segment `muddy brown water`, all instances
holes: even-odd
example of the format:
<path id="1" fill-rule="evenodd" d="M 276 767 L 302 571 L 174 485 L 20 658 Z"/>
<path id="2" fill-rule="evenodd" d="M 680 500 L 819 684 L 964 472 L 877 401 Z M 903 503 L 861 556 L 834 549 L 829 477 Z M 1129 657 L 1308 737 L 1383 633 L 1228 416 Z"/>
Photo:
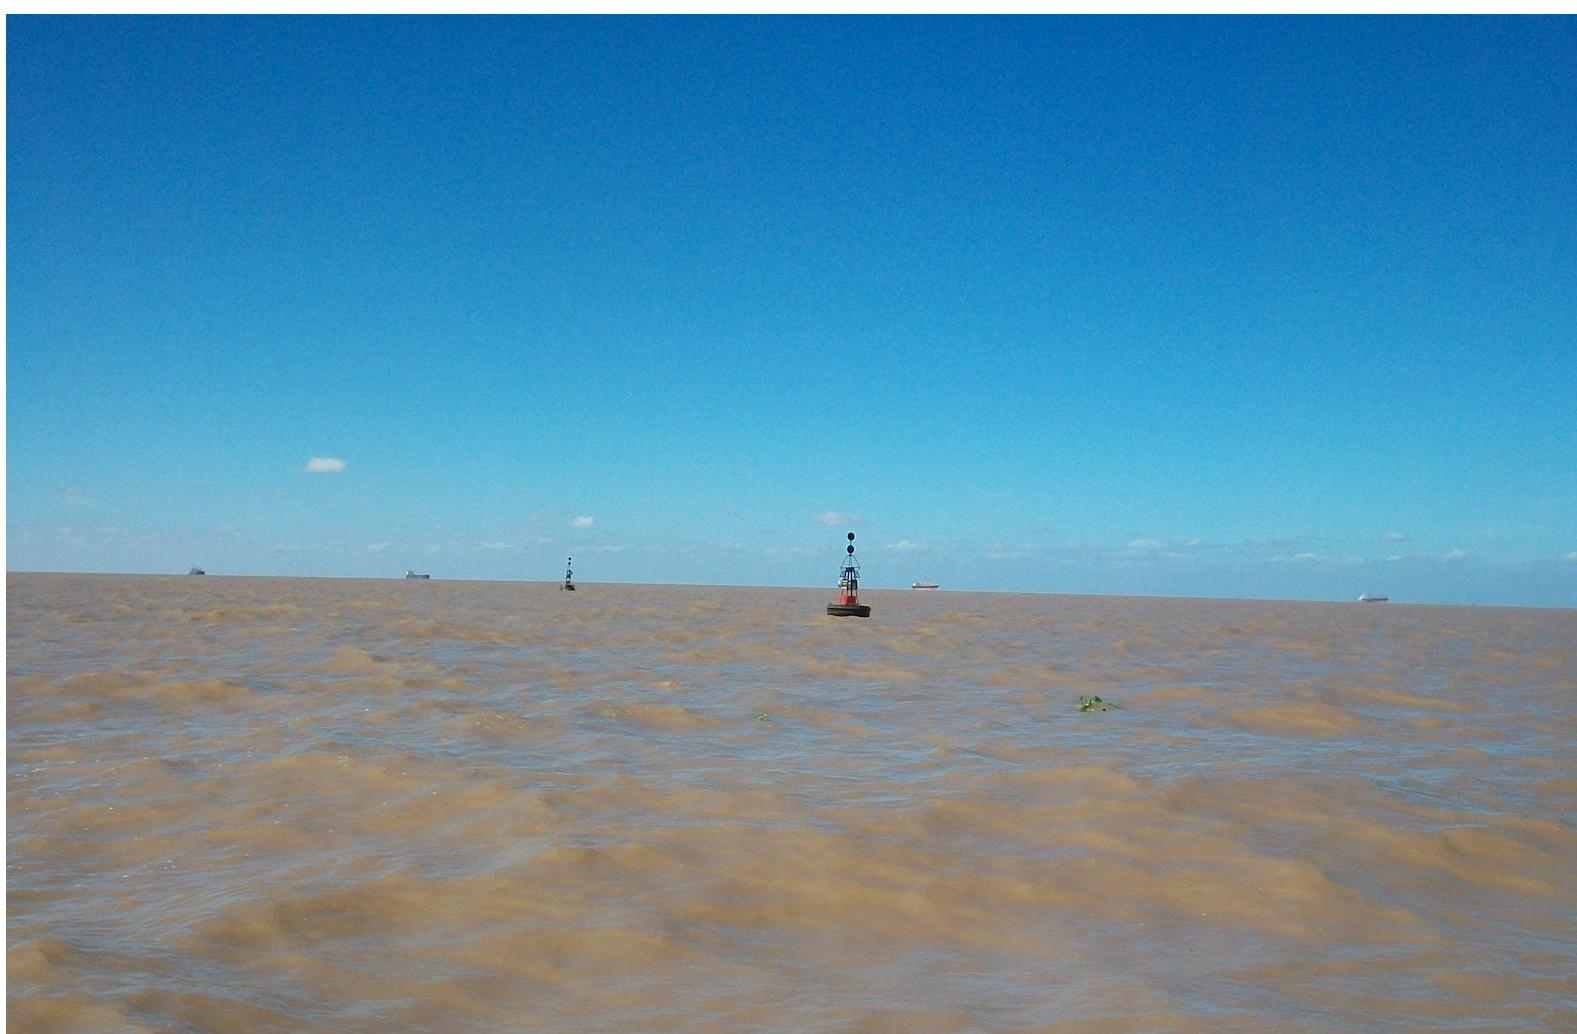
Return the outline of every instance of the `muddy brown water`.
<path id="1" fill-rule="evenodd" d="M 11 1031 L 547 1031 L 1240 1032 L 1577 1031 L 1577 611 L 870 591 L 871 619 L 827 618 L 828 590 L 555 584 L 9 574 L 7 581 L 7 1016 Z M 1116 703 L 1110 712 L 1079 713 L 1084 693 Z"/>

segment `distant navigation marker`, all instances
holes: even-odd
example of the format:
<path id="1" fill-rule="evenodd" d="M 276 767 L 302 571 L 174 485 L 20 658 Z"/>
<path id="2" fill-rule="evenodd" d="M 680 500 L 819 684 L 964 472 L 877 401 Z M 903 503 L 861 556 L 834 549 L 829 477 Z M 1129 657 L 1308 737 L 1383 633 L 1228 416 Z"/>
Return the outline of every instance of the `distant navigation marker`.
<path id="1" fill-rule="evenodd" d="M 577 586 L 573 583 L 572 564 L 572 556 L 566 561 L 566 574 L 560 590 L 575 591 Z"/>
<path id="2" fill-rule="evenodd" d="M 839 602 L 827 604 L 827 613 L 831 616 L 848 616 L 869 617 L 871 610 L 870 605 L 863 605 L 858 602 L 858 587 L 859 565 L 854 555 L 855 549 L 853 543 L 855 535 L 851 530 L 847 537 L 849 541 L 846 551 L 846 558 L 840 571 L 839 585 Z"/>

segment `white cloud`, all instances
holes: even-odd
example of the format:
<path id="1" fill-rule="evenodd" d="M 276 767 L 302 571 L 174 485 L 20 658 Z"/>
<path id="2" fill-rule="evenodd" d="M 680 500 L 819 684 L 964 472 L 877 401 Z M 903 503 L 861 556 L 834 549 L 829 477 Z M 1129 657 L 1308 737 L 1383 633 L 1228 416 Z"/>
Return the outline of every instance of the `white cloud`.
<path id="1" fill-rule="evenodd" d="M 863 524 L 863 518 L 858 515 L 850 514 L 829 510 L 816 515 L 815 520 L 819 524 L 827 526 L 852 526 L 857 527 Z"/>
<path id="2" fill-rule="evenodd" d="M 518 552 L 518 547 L 511 543 L 500 541 L 484 542 L 478 544 L 478 548 L 484 551 L 495 552 Z"/>
<path id="3" fill-rule="evenodd" d="M 1577 549 L 1566 553 L 1563 559 L 1568 562 L 1577 563 Z"/>
<path id="4" fill-rule="evenodd" d="M 595 516 L 575 516 L 571 522 L 572 527 L 578 529 L 584 529 L 591 528 L 595 522 Z"/>
<path id="5" fill-rule="evenodd" d="M 1463 550 L 1458 548 L 1448 551 L 1442 558 L 1448 561 L 1460 561 L 1466 559 L 1469 555 Z"/>
<path id="6" fill-rule="evenodd" d="M 885 550 L 900 552 L 920 552 L 928 550 L 928 547 L 923 543 L 905 539 L 897 542 L 888 544 L 882 547 Z"/>
<path id="7" fill-rule="evenodd" d="M 1186 540 L 1180 543 L 1171 543 L 1152 537 L 1142 537 L 1130 541 L 1123 551 L 1114 554 L 1114 558 L 1121 562 L 1182 561 L 1193 561 L 1198 559 L 1196 551 L 1203 545 L 1202 540 L 1196 538 Z"/>
<path id="8" fill-rule="evenodd" d="M 1401 542 L 1408 541 L 1408 536 L 1399 532 L 1390 532 L 1383 536 L 1383 541 L 1392 542 Z"/>
<path id="9" fill-rule="evenodd" d="M 369 544 L 366 548 L 368 552 L 377 554 L 386 552 L 392 548 L 392 542 L 383 541 Z"/>
<path id="10" fill-rule="evenodd" d="M 327 457 L 314 457 L 309 459 L 304 469 L 305 473 L 326 474 L 335 474 L 344 472 L 347 468 L 347 464 L 342 459 Z"/>

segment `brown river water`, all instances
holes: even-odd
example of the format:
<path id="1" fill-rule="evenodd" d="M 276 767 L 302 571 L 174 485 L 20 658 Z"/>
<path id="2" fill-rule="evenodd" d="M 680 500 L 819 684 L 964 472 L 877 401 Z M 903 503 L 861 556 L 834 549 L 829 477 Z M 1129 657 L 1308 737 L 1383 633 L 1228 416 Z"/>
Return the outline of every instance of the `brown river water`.
<path id="1" fill-rule="evenodd" d="M 876 591 L 870 619 L 826 617 L 827 590 L 530 583 L 9 574 L 7 581 L 7 1016 L 12 1032 L 507 1031 L 1130 1032 L 1577 1031 L 1577 611 Z M 1084 714 L 1085 693 L 1117 706 Z"/>

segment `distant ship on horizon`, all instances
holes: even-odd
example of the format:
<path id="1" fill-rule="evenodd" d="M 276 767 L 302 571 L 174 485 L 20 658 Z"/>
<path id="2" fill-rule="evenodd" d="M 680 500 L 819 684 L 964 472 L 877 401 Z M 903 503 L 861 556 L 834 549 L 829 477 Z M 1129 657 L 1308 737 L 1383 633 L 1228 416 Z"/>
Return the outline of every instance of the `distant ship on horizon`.
<path id="1" fill-rule="evenodd" d="M 1383 595 L 1375 595 L 1366 593 L 1360 595 L 1357 599 L 1358 602 L 1384 602 L 1388 601 L 1388 597 Z"/>
<path id="2" fill-rule="evenodd" d="M 408 569 L 404 576 L 405 579 L 424 580 L 430 580 L 430 574 L 424 573 L 417 573 L 410 569 Z"/>
<path id="3" fill-rule="evenodd" d="M 939 584 L 934 582 L 917 582 L 912 583 L 911 588 L 915 590 L 939 590 Z"/>

